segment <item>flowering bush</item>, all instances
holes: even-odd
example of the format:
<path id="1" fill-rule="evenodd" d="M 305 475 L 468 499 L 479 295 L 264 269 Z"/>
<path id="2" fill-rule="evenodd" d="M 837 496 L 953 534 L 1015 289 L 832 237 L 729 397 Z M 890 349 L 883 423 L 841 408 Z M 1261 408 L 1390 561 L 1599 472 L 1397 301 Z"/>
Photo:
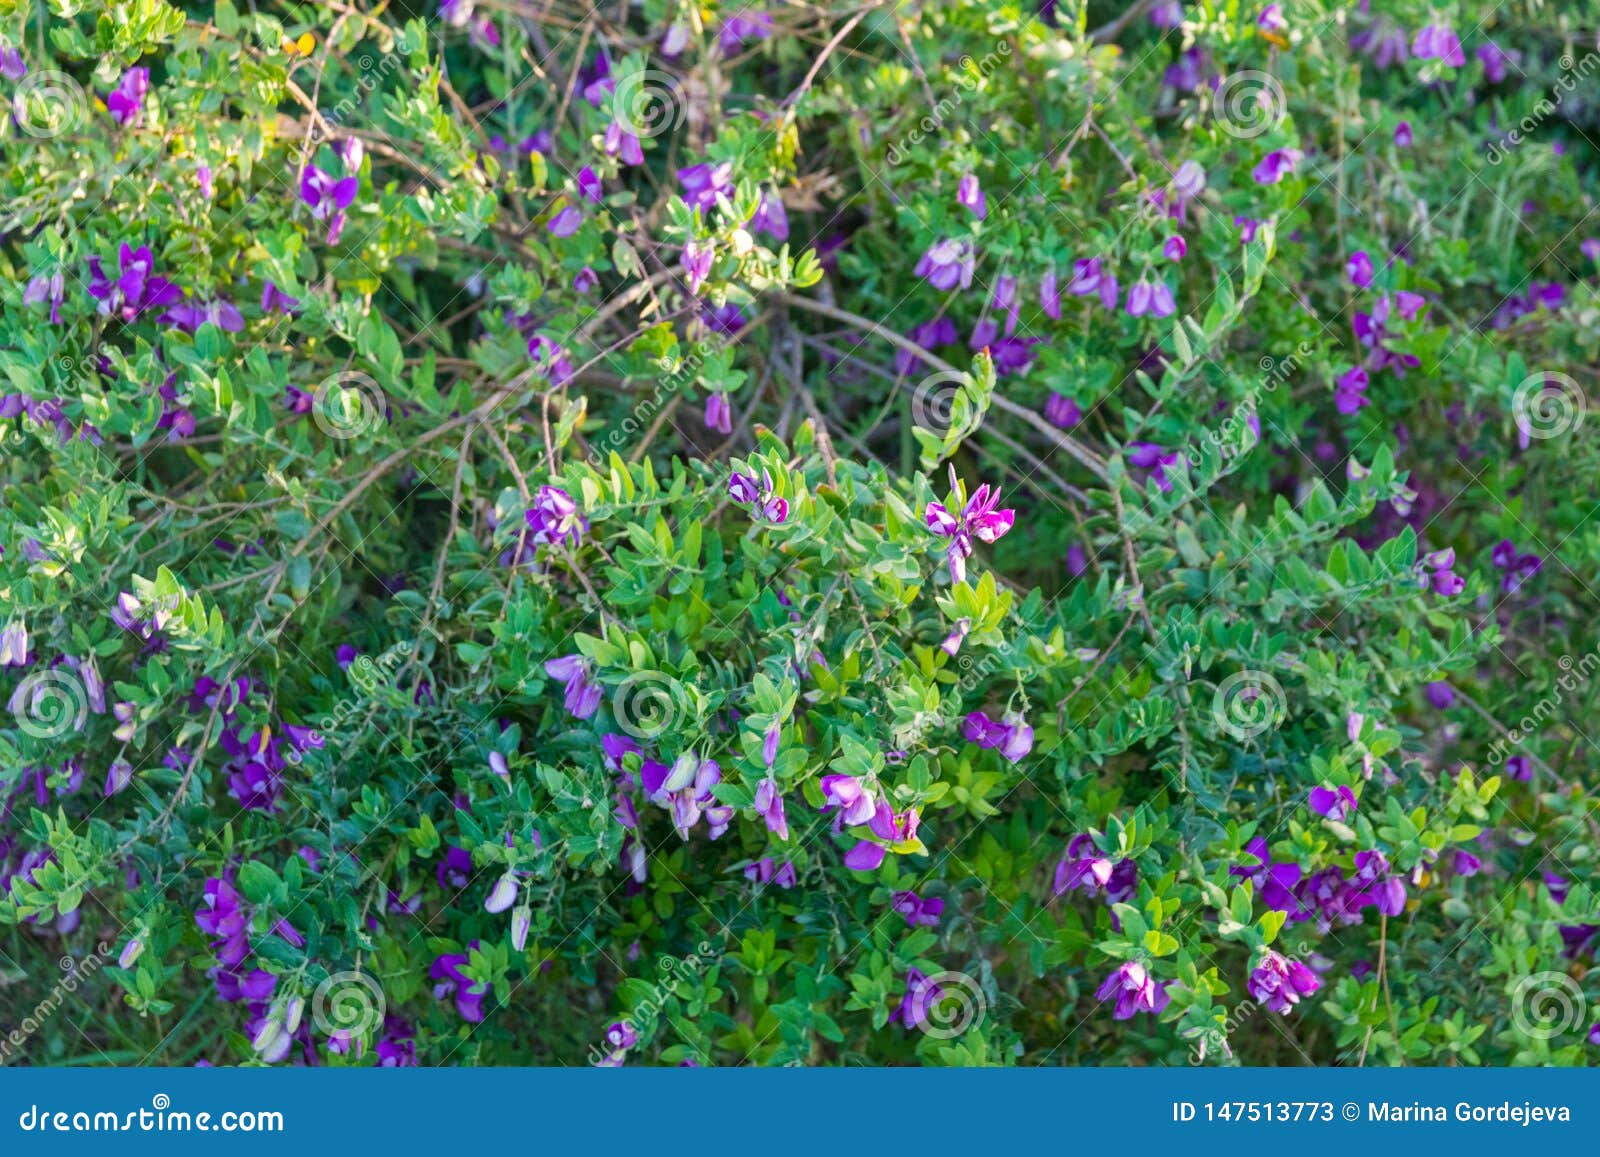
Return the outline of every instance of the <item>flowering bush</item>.
<path id="1" fill-rule="evenodd" d="M 1589 731 L 1600 663 L 1593 425 L 1583 422 L 1598 338 L 1591 104 L 1575 96 L 1600 61 L 1555 7 L 1388 0 L 1369 5 L 1172 3 L 539 6 L 494 0 L 332 5 L 4 0 L 0 8 L 3 509 L 0 513 L 0 1048 L 12 1063 L 603 1064 L 1585 1063 L 1596 1054 L 1596 771 Z"/>

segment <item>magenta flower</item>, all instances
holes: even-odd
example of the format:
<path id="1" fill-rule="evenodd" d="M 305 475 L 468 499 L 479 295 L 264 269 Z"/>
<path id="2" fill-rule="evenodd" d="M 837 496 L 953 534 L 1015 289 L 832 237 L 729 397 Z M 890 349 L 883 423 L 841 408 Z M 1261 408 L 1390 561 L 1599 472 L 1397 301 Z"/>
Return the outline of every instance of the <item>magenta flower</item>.
<path id="1" fill-rule="evenodd" d="M 1162 248 L 1163 255 L 1170 261 L 1176 262 L 1182 260 L 1187 252 L 1187 242 L 1181 235 L 1174 234 L 1166 239 Z"/>
<path id="2" fill-rule="evenodd" d="M 1395 146 L 1399 148 L 1411 148 L 1414 142 L 1414 136 L 1412 127 L 1408 121 L 1402 121 L 1395 128 L 1393 138 Z"/>
<path id="3" fill-rule="evenodd" d="M 132 322 L 145 310 L 168 308 L 183 301 L 182 291 L 170 281 L 153 273 L 154 258 L 149 248 L 141 246 L 137 251 L 124 242 L 119 249 L 119 274 L 114 282 L 104 271 L 99 257 L 89 257 L 88 264 L 91 276 L 88 291 L 99 303 L 99 312 L 103 315 L 114 316 L 125 322 Z"/>
<path id="4" fill-rule="evenodd" d="M 1278 183 L 1286 176 L 1294 172 L 1304 155 L 1300 150 L 1292 148 L 1271 151 L 1267 154 L 1253 171 L 1253 178 L 1258 184 L 1269 185 Z"/>
<path id="5" fill-rule="evenodd" d="M 1357 801 L 1351 788 L 1347 786 L 1332 787 L 1328 786 L 1319 786 L 1312 789 L 1309 796 L 1309 805 L 1312 811 L 1336 822 L 1344 822 L 1356 811 Z"/>
<path id="6" fill-rule="evenodd" d="M 1091 833 L 1079 833 L 1070 841 L 1065 856 L 1056 867 L 1053 884 L 1053 895 L 1060 896 L 1069 891 L 1081 891 L 1091 896 L 1103 893 L 1107 903 L 1125 902 L 1135 896 L 1138 876 L 1137 865 L 1129 858 L 1114 862 L 1099 850 Z"/>
<path id="7" fill-rule="evenodd" d="M 1414 57 L 1423 60 L 1439 60 L 1450 67 L 1464 67 L 1465 60 L 1459 39 L 1453 29 L 1447 24 L 1429 24 L 1419 31 L 1412 41 L 1411 52 Z"/>
<path id="8" fill-rule="evenodd" d="M 706 428 L 727 435 L 732 433 L 732 412 L 726 394 L 715 391 L 707 394 L 704 409 L 704 421 Z"/>
<path id="9" fill-rule="evenodd" d="M 749 225 L 752 230 L 764 232 L 780 243 L 789 239 L 790 228 L 785 207 L 781 198 L 775 193 L 770 192 L 762 195 L 756 211 L 750 219 Z"/>
<path id="10" fill-rule="evenodd" d="M 1374 267 L 1368 254 L 1363 250 L 1357 250 L 1352 253 L 1346 264 L 1346 273 L 1351 283 L 1359 288 L 1367 288 L 1372 285 L 1374 274 Z"/>
<path id="11" fill-rule="evenodd" d="M 563 546 L 576 545 L 590 525 L 579 511 L 575 502 L 565 490 L 545 484 L 538 491 L 534 504 L 525 513 L 526 524 L 533 532 L 532 541 L 541 544 L 548 543 Z"/>
<path id="12" fill-rule="evenodd" d="M 909 926 L 921 926 L 936 927 L 939 923 L 945 901 L 941 898 L 919 898 L 915 892 L 907 890 L 894 893 L 892 899 L 893 910 L 904 916 Z"/>
<path id="13" fill-rule="evenodd" d="M 859 841 L 843 859 L 845 866 L 855 871 L 874 871 L 881 865 L 886 856 L 886 848 L 870 841 Z"/>
<path id="14" fill-rule="evenodd" d="M 564 204 L 547 222 L 546 228 L 553 236 L 562 238 L 569 237 L 576 233 L 583 223 L 583 213 L 576 205 Z"/>
<path id="15" fill-rule="evenodd" d="M 833 774 L 822 777 L 819 784 L 825 799 L 822 809 L 826 810 L 830 807 L 838 807 L 837 817 L 839 824 L 853 826 L 866 824 L 873 820 L 876 813 L 877 803 L 872 791 L 856 777 L 843 774 Z"/>
<path id="16" fill-rule="evenodd" d="M 1271 1011 L 1283 1013 L 1303 998 L 1320 989 L 1320 980 L 1304 963 L 1288 959 L 1276 952 L 1268 949 L 1263 951 L 1248 980 L 1247 987 L 1252 998 L 1264 1004 Z"/>
<path id="17" fill-rule="evenodd" d="M 149 87 L 149 70 L 142 67 L 132 67 L 125 71 L 116 87 L 106 96 L 106 105 L 114 121 L 119 125 L 126 127 L 138 125 L 142 115 L 142 104 Z"/>
<path id="18" fill-rule="evenodd" d="M 1282 33 L 1288 29 L 1288 24 L 1283 13 L 1282 5 L 1277 3 L 1269 3 L 1260 13 L 1257 18 L 1257 26 L 1261 31 L 1269 33 Z"/>
<path id="19" fill-rule="evenodd" d="M 702 163 L 677 170 L 676 174 L 683 191 L 681 195 L 686 204 L 707 213 L 716 206 L 718 195 L 730 200 L 733 196 L 732 165 L 725 162 L 716 165 Z"/>
<path id="20" fill-rule="evenodd" d="M 49 301 L 50 305 L 49 317 L 52 324 L 62 324 L 60 308 L 65 296 L 64 275 L 59 269 L 51 275 L 40 274 L 30 279 L 23 293 L 23 304 L 31 306 Z"/>
<path id="21" fill-rule="evenodd" d="M 1171 316 L 1175 311 L 1175 304 L 1171 291 L 1167 285 L 1161 282 L 1151 283 L 1141 279 L 1130 288 L 1125 308 L 1128 315 L 1132 317 L 1139 317 L 1148 313 L 1152 316 L 1160 318 Z"/>
<path id="22" fill-rule="evenodd" d="M 761 781 L 757 787 L 754 799 L 754 808 L 767 824 L 768 828 L 780 841 L 788 839 L 788 831 L 782 795 L 775 780 L 769 775 Z"/>
<path id="23" fill-rule="evenodd" d="M 345 223 L 347 210 L 359 191 L 359 178 L 354 176 L 336 178 L 312 164 L 301 173 L 301 199 L 311 208 L 313 218 L 328 223 L 327 243 L 331 245 L 336 243 Z"/>
<path id="24" fill-rule="evenodd" d="M 1337 379 L 1335 389 L 1335 404 L 1339 413 L 1349 415 L 1357 413 L 1361 408 L 1371 403 L 1365 395 L 1369 382 L 1369 375 L 1364 367 L 1356 366 L 1349 369 Z"/>
<path id="25" fill-rule="evenodd" d="M 1136 961 L 1127 961 L 1107 977 L 1096 993 L 1096 998 L 1102 1001 L 1115 999 L 1114 1020 L 1126 1020 L 1141 1012 L 1159 1013 L 1170 1003 L 1170 997 L 1166 990 L 1166 985 L 1153 980 L 1144 965 Z"/>
<path id="26" fill-rule="evenodd" d="M 710 241 L 702 242 L 691 238 L 683 247 L 682 255 L 685 272 L 685 280 L 690 294 L 698 296 L 711 272 L 715 256 L 714 248 Z"/>
<path id="27" fill-rule="evenodd" d="M 578 172 L 577 183 L 580 194 L 593 203 L 599 204 L 603 195 L 603 184 L 591 166 L 585 166 Z"/>
<path id="28" fill-rule="evenodd" d="M 724 56 L 734 56 L 747 41 L 768 39 L 772 34 L 773 29 L 772 16 L 763 12 L 747 13 L 742 9 L 739 13 L 725 20 L 719 31 L 719 46 Z"/>
<path id="29" fill-rule="evenodd" d="M 737 503 L 750 506 L 753 519 L 757 521 L 766 521 L 776 525 L 781 524 L 787 519 L 789 508 L 787 501 L 776 494 L 774 484 L 769 471 L 763 469 L 762 483 L 758 484 L 754 478 L 737 471 L 730 476 L 729 493 Z"/>
<path id="30" fill-rule="evenodd" d="M 987 214 L 986 198 L 976 174 L 969 173 L 961 177 L 958 185 L 957 198 L 958 204 L 967 209 L 979 220 L 985 219 Z"/>
<path id="31" fill-rule="evenodd" d="M 948 291 L 958 287 L 963 290 L 970 288 L 975 270 L 975 251 L 970 241 L 945 239 L 937 242 L 928 248 L 914 268 L 915 275 L 926 278 L 933 287 L 942 291 Z"/>
<path id="32" fill-rule="evenodd" d="M 606 154 L 617 158 L 623 163 L 629 165 L 643 165 L 644 159 L 641 141 L 637 135 L 626 128 L 621 122 L 613 120 L 607 128 L 603 137 L 603 149 Z M 595 201 L 599 200 L 598 191 L 590 197 Z M 584 190 L 580 174 L 580 189 L 589 195 L 588 191 Z"/>
<path id="33" fill-rule="evenodd" d="M 952 581 L 958 584 L 964 582 L 966 560 L 973 552 L 972 539 L 991 544 L 1011 530 L 1016 513 L 1011 509 L 998 510 L 1000 491 L 985 483 L 979 486 L 957 516 L 949 511 L 943 503 L 930 502 L 925 511 L 925 521 L 935 534 L 950 540 L 946 553 Z"/>
<path id="34" fill-rule="evenodd" d="M 544 666 L 547 676 L 565 684 L 564 706 L 569 713 L 580 719 L 588 719 L 594 715 L 599 706 L 602 690 L 598 684 L 592 682 L 589 662 L 577 653 L 546 661 Z"/>

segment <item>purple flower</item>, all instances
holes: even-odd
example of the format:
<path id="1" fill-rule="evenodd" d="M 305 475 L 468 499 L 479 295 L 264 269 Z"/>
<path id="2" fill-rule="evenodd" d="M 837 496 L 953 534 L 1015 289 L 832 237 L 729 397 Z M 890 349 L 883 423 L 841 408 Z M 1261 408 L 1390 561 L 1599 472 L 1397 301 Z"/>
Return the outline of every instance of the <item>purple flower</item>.
<path id="1" fill-rule="evenodd" d="M 958 185 L 957 198 L 958 204 L 967 209 L 979 220 L 985 219 L 987 215 L 986 198 L 976 174 L 968 173 L 961 177 Z"/>
<path id="2" fill-rule="evenodd" d="M 958 287 L 963 290 L 970 287 L 975 269 L 975 251 L 970 241 L 946 239 L 936 242 L 921 256 L 914 269 L 915 275 L 926 278 L 934 288 L 947 292 Z"/>
<path id="3" fill-rule="evenodd" d="M 1352 253 L 1346 264 L 1346 274 L 1352 284 L 1359 288 L 1367 288 L 1372 285 L 1374 274 L 1374 267 L 1368 254 L 1363 250 L 1357 250 Z"/>
<path id="4" fill-rule="evenodd" d="M 1082 410 L 1073 400 L 1053 391 L 1045 406 L 1044 416 L 1051 424 L 1063 429 L 1068 429 L 1077 425 L 1082 419 Z"/>
<path id="5" fill-rule="evenodd" d="M 1453 29 L 1447 24 L 1429 24 L 1419 31 L 1412 41 L 1411 52 L 1414 57 L 1423 60 L 1439 60 L 1449 66 L 1458 68 L 1464 66 L 1465 60 L 1459 40 Z"/>
<path id="6" fill-rule="evenodd" d="M 1174 262 L 1181 261 L 1187 253 L 1187 242 L 1181 235 L 1175 234 L 1166 239 L 1162 248 L 1163 255 L 1169 260 Z"/>
<path id="7" fill-rule="evenodd" d="M 564 706 L 569 713 L 580 719 L 587 719 L 593 716 L 598 709 L 603 688 L 591 681 L 591 670 L 588 661 L 580 654 L 575 653 L 547 661 L 544 666 L 547 676 L 565 684 Z"/>
<path id="8" fill-rule="evenodd" d="M 261 310 L 265 315 L 276 311 L 289 316 L 300 304 L 300 300 L 281 291 L 271 280 L 265 282 L 261 298 Z"/>
<path id="9" fill-rule="evenodd" d="M 547 230 L 554 236 L 563 238 L 572 236 L 583 225 L 583 213 L 576 205 L 567 203 L 547 220 Z"/>
<path id="10" fill-rule="evenodd" d="M 180 302 L 169 309 L 157 320 L 172 325 L 185 332 L 194 333 L 204 324 L 210 324 L 225 332 L 240 332 L 244 326 L 244 320 L 237 308 L 226 300 L 220 298 L 205 302 L 192 300 Z"/>
<path id="11" fill-rule="evenodd" d="M 748 40 L 766 40 L 772 35 L 773 27 L 771 15 L 763 12 L 742 11 L 724 21 L 719 31 L 719 47 L 725 56 L 735 55 Z"/>
<path id="12" fill-rule="evenodd" d="M 1181 456 L 1175 452 L 1169 452 L 1157 444 L 1145 442 L 1128 443 L 1125 456 L 1129 465 L 1147 473 L 1149 480 L 1153 481 L 1161 492 L 1171 491 L 1172 484 L 1166 473 L 1167 468 L 1178 463 Z"/>
<path id="13" fill-rule="evenodd" d="M 764 232 L 780 243 L 788 239 L 790 231 L 786 210 L 782 200 L 776 193 L 769 192 L 762 195 L 756 211 L 750 219 L 749 224 L 752 230 Z"/>
<path id="14" fill-rule="evenodd" d="M 706 428 L 727 435 L 732 433 L 732 412 L 726 394 L 718 391 L 711 391 L 706 397 L 704 409 L 704 421 Z"/>
<path id="15" fill-rule="evenodd" d="M 1281 33 L 1287 30 L 1288 24 L 1284 16 L 1281 3 L 1269 3 L 1259 14 L 1256 21 L 1258 29 L 1265 33 Z"/>
<path id="16" fill-rule="evenodd" d="M 644 161 L 642 146 L 639 137 L 620 122 L 614 120 L 607 128 L 603 138 L 603 149 L 607 155 L 616 157 L 626 165 L 641 165 Z M 598 194 L 591 199 L 598 201 Z"/>
<path id="17" fill-rule="evenodd" d="M 1099 850 L 1091 833 L 1079 833 L 1069 842 L 1065 857 L 1057 864 L 1053 884 L 1053 895 L 1060 896 L 1069 891 L 1082 891 L 1091 896 L 1104 892 L 1107 903 L 1123 902 L 1132 898 L 1137 888 L 1137 865 L 1130 859 L 1123 859 L 1114 863 Z"/>
<path id="18" fill-rule="evenodd" d="M 227 969 L 235 969 L 242 964 L 249 953 L 248 933 L 249 929 L 249 917 L 243 906 L 243 898 L 227 878 L 213 878 L 207 879 L 201 906 L 195 911 L 195 920 L 200 931 L 212 937 L 211 947 L 219 962 Z"/>
<path id="19" fill-rule="evenodd" d="M 465 953 L 445 953 L 436 958 L 430 967 L 429 977 L 436 982 L 433 989 L 434 998 L 442 1000 L 453 994 L 458 1014 L 467 1022 L 478 1023 L 484 1019 L 482 1003 L 489 986 L 472 981 L 462 969 L 469 964 L 470 956 Z M 479 946 L 474 942 L 469 947 L 469 951 Z"/>
<path id="20" fill-rule="evenodd" d="M 774 484 L 769 471 L 763 470 L 762 480 L 759 485 L 753 477 L 735 471 L 730 476 L 728 489 L 731 497 L 742 505 L 752 505 L 752 517 L 757 521 L 765 520 L 777 525 L 786 521 L 789 510 L 787 501 L 776 494 Z"/>
<path id="21" fill-rule="evenodd" d="M 355 176 L 336 178 L 314 165 L 308 165 L 301 175 L 301 200 L 311 208 L 313 218 L 328 223 L 327 243 L 331 245 L 336 243 L 345 223 L 345 211 L 353 202 L 359 190 L 359 178 Z"/>
<path id="22" fill-rule="evenodd" d="M 91 276 L 88 288 L 90 295 L 100 302 L 99 311 L 102 315 L 114 316 L 125 322 L 132 322 L 144 311 L 169 307 L 182 301 L 182 291 L 168 280 L 153 273 L 154 259 L 149 248 L 141 246 L 137 251 L 124 242 L 119 249 L 119 273 L 114 281 L 105 273 L 99 257 L 89 257 L 88 264 Z"/>
<path id="23" fill-rule="evenodd" d="M 909 926 L 919 926 L 937 927 L 945 904 L 942 898 L 919 899 L 915 892 L 907 890 L 894 893 L 892 899 L 893 910 L 904 916 Z"/>
<path id="24" fill-rule="evenodd" d="M 593 203 L 599 204 L 603 195 L 603 184 L 591 166 L 584 166 L 580 171 L 577 178 L 577 183 L 580 194 Z"/>
<path id="25" fill-rule="evenodd" d="M 716 206 L 718 195 L 730 200 L 734 192 L 731 176 L 733 167 L 728 163 L 715 164 L 701 163 L 678 170 L 676 174 L 682 188 L 682 199 L 691 207 L 707 213 Z"/>
<path id="26" fill-rule="evenodd" d="M 705 282 L 710 275 L 715 257 L 715 251 L 711 242 L 691 239 L 683 247 L 682 255 L 685 272 L 685 280 L 690 294 L 697 295 L 701 292 Z"/>
<path id="27" fill-rule="evenodd" d="M 1103 260 L 1097 257 L 1075 260 L 1073 279 L 1068 283 L 1067 292 L 1075 296 L 1097 296 L 1105 309 L 1115 309 L 1119 296 L 1118 278 L 1105 270 Z"/>
<path id="28" fill-rule="evenodd" d="M 958 585 L 965 580 L 965 560 L 973 554 L 972 539 L 991 544 L 1011 530 L 1016 513 L 1012 509 L 996 510 L 1001 492 L 985 483 L 979 486 L 968 500 L 958 516 L 951 513 L 943 503 L 930 502 L 925 511 L 925 521 L 935 534 L 950 540 L 946 553 L 952 581 Z"/>
<path id="29" fill-rule="evenodd" d="M 110 764 L 105 781 L 103 792 L 103 797 L 110 797 L 120 792 L 128 786 L 131 781 L 134 770 L 132 764 L 123 759 L 116 759 Z"/>
<path id="30" fill-rule="evenodd" d="M 1130 288 L 1125 309 L 1130 317 L 1140 317 L 1147 313 L 1155 317 L 1169 317 L 1175 312 L 1175 303 L 1170 289 L 1162 282 L 1151 283 L 1142 279 Z"/>
<path id="31" fill-rule="evenodd" d="M 769 775 L 758 784 L 754 798 L 754 808 L 763 818 L 769 829 L 780 841 L 788 839 L 788 831 L 782 795 L 775 780 Z"/>
<path id="32" fill-rule="evenodd" d="M 65 297 L 64 275 L 59 269 L 51 275 L 38 274 L 28 282 L 23 295 L 23 305 L 37 305 L 47 301 L 51 304 L 49 316 L 52 324 L 61 324 L 60 307 Z"/>
<path id="33" fill-rule="evenodd" d="M 1457 874 L 1464 877 L 1472 877 L 1479 873 L 1482 867 L 1482 860 L 1477 856 L 1463 850 L 1457 850 L 1454 855 L 1454 869 Z"/>
<path id="34" fill-rule="evenodd" d="M 576 545 L 588 528 L 588 521 L 583 517 L 571 496 L 563 489 L 545 484 L 538 491 L 534 504 L 525 514 L 525 522 L 533 532 L 532 541 L 541 544 L 553 544 L 561 546 Z"/>
<path id="35" fill-rule="evenodd" d="M 1264 1004 L 1271 1012 L 1285 1012 L 1302 998 L 1316 992 L 1320 987 L 1320 980 L 1310 968 L 1296 960 L 1290 960 L 1267 948 L 1262 953 L 1248 979 L 1247 988 L 1253 999 Z"/>
<path id="36" fill-rule="evenodd" d="M 516 878 L 509 873 L 499 878 L 484 903 L 484 911 L 495 914 L 505 911 L 515 902 L 518 892 L 518 884 Z"/>
<path id="37" fill-rule="evenodd" d="M 106 105 L 114 121 L 119 125 L 126 127 L 137 125 L 141 118 L 143 101 L 149 86 L 149 70 L 142 67 L 132 67 L 125 71 L 116 87 L 106 96 Z"/>
<path id="38" fill-rule="evenodd" d="M 1455 693 L 1447 681 L 1434 681 L 1425 685 L 1424 694 L 1430 704 L 1438 710 L 1448 709 L 1454 703 Z"/>
<path id="39" fill-rule="evenodd" d="M 1253 171 L 1253 178 L 1258 184 L 1269 185 L 1278 183 L 1286 176 L 1294 172 L 1304 155 L 1300 150 L 1292 148 L 1270 151 Z"/>
<path id="40" fill-rule="evenodd" d="M 571 378 L 574 370 L 565 350 L 554 341 L 542 334 L 535 334 L 528 339 L 528 352 L 536 369 L 553 385 L 559 386 Z"/>
<path id="41" fill-rule="evenodd" d="M 879 844 L 864 840 L 857 843 L 845 856 L 843 860 L 844 865 L 854 871 L 874 871 L 881 865 L 886 856 L 886 850 Z"/>
<path id="42" fill-rule="evenodd" d="M 18 81 L 27 75 L 28 70 L 18 49 L 9 45 L 0 44 L 0 77 L 13 81 Z"/>
<path id="43" fill-rule="evenodd" d="M 1414 136 L 1412 127 L 1408 121 L 1402 121 L 1395 128 L 1393 138 L 1395 146 L 1399 148 L 1411 148 L 1414 142 Z"/>
<path id="44" fill-rule="evenodd" d="M 1312 811 L 1336 822 L 1345 822 L 1355 811 L 1358 803 L 1351 787 L 1341 785 L 1337 788 L 1322 785 L 1312 789 L 1309 796 L 1309 805 Z"/>
<path id="45" fill-rule="evenodd" d="M 1365 395 L 1370 379 L 1366 369 L 1358 365 L 1348 370 L 1337 379 L 1335 387 L 1335 404 L 1339 413 L 1349 415 L 1358 412 L 1360 408 L 1371 403 Z"/>
<path id="46" fill-rule="evenodd" d="M 872 791 L 856 777 L 843 774 L 834 774 L 821 777 L 819 784 L 825 799 L 823 810 L 833 806 L 839 809 L 837 816 L 840 824 L 853 826 L 869 823 L 875 816 L 877 803 Z"/>
<path id="47" fill-rule="evenodd" d="M 1511 780 L 1521 782 L 1530 782 L 1532 778 L 1532 767 L 1530 759 L 1526 756 L 1518 754 L 1507 758 L 1505 762 L 1506 774 Z"/>
<path id="48" fill-rule="evenodd" d="M 1115 999 L 1114 1020 L 1126 1020 L 1141 1012 L 1159 1013 L 1169 1004 L 1170 997 L 1166 990 L 1166 985 L 1153 980 L 1145 966 L 1137 961 L 1127 961 L 1109 975 L 1097 991 L 1096 998 L 1102 1001 Z"/>

